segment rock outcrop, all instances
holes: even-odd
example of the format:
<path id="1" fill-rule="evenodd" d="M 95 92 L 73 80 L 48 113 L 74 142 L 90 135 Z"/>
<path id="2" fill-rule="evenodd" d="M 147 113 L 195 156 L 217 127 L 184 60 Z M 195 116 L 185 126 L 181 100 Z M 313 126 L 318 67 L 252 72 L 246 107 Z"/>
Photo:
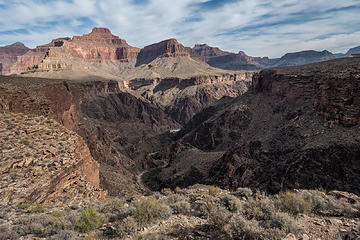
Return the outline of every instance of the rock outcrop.
<path id="1" fill-rule="evenodd" d="M 176 39 L 171 39 L 147 46 L 142 49 L 141 50 L 137 59 L 136 67 L 137 66 L 149 63 L 155 59 L 159 57 L 181 57 L 190 56 L 190 54 L 184 46 L 179 43 Z"/>
<path id="2" fill-rule="evenodd" d="M 18 56 L 16 61 L 11 67 L 11 73 L 19 73 L 24 72 L 28 70 L 34 66 L 40 63 L 44 58 L 49 49 L 49 47 L 54 46 L 59 46 L 65 41 L 70 40 L 70 38 L 59 38 L 51 41 L 51 43 L 43 45 L 38 46 L 34 49 L 32 49 L 28 50 L 25 54 L 21 55 Z"/>
<path id="3" fill-rule="evenodd" d="M 11 72 L 11 66 L 17 61 L 17 57 L 22 55 L 26 53 L 29 49 L 22 43 L 18 42 L 4 47 L 0 47 L 0 74 L 7 74 Z"/>
<path id="4" fill-rule="evenodd" d="M 193 181 L 214 184 L 233 189 L 240 187 L 248 187 L 264 190 L 271 193 L 294 188 L 322 188 L 330 190 L 337 189 L 359 194 L 360 180 L 356 172 L 360 170 L 358 158 L 360 153 L 359 122 L 360 110 L 358 106 L 360 73 L 359 65 L 360 59 L 348 59 L 335 60 L 298 67 L 264 70 L 253 78 L 253 90 L 235 99 L 224 99 L 197 114 L 183 129 L 178 135 L 179 140 L 170 152 L 173 160 L 166 171 L 176 171 L 176 166 L 181 164 L 182 159 L 192 159 L 192 155 L 185 155 L 189 149 L 197 149 L 217 156 L 218 160 L 211 160 L 207 167 L 208 173 L 195 164 L 190 171 L 176 177 L 181 180 L 175 184 L 182 186 L 180 181 L 193 184 Z M 159 186 L 166 187 L 173 181 L 165 178 L 160 181 Z M 204 172 L 201 176 L 195 177 L 197 172 Z M 219 157 L 219 152 L 226 153 Z M 159 177 L 163 174 L 158 172 Z"/>
<path id="5" fill-rule="evenodd" d="M 236 97 L 241 95 L 246 92 L 251 82 L 252 76 L 255 72 L 236 72 L 232 73 L 227 73 L 212 75 L 197 76 L 186 78 L 174 78 L 138 79 L 130 80 L 128 84 L 129 88 L 155 105 L 164 111 L 181 124 L 187 123 L 193 116 L 204 108 L 215 102 L 225 96 Z"/>
<path id="6" fill-rule="evenodd" d="M 102 191 L 99 186 L 99 164 L 91 157 L 90 152 L 84 141 L 76 134 L 66 129 L 50 119 L 40 116 L 36 117 L 22 114 L 2 113 L 0 125 L 2 130 L 0 134 L 0 139 L 2 146 L 0 153 L 0 157 L 2 161 L 0 172 L 1 178 L 0 185 L 1 205 L 27 203 L 41 203 L 55 205 L 60 204 L 78 203 L 83 201 L 87 198 L 101 200 L 106 196 L 106 192 Z"/>
<path id="7" fill-rule="evenodd" d="M 203 61 L 208 62 L 210 59 L 215 58 L 219 56 L 224 56 L 229 55 L 234 53 L 227 52 L 220 49 L 216 47 L 212 47 L 207 45 L 208 44 L 197 44 L 191 49 L 199 56 L 200 56 Z"/>

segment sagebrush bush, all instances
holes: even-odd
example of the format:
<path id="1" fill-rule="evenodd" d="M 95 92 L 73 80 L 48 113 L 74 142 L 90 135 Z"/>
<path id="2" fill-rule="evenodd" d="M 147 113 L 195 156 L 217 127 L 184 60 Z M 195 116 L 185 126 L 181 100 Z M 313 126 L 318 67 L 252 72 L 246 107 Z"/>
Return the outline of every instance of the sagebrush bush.
<path id="1" fill-rule="evenodd" d="M 257 221 L 253 220 L 249 220 L 245 219 L 242 215 L 238 214 L 232 216 L 229 223 L 230 226 L 227 233 L 232 239 L 253 240 L 260 240 L 265 239 L 263 234 L 263 230 L 259 225 Z"/>
<path id="2" fill-rule="evenodd" d="M 223 204 L 229 211 L 234 212 L 241 210 L 243 208 L 243 204 L 240 199 L 232 195 L 228 195 L 228 194 L 221 198 L 221 200 Z"/>
<path id="3" fill-rule="evenodd" d="M 215 228 L 219 230 L 222 230 L 223 228 L 228 222 L 231 216 L 231 213 L 223 207 L 219 206 L 215 206 L 217 207 L 213 207 L 210 211 L 210 213 L 208 217 L 209 224 Z"/>
<path id="4" fill-rule="evenodd" d="M 329 216 L 339 216 L 356 217 L 357 214 L 359 214 L 359 211 L 355 209 L 353 205 L 343 198 L 339 199 L 333 196 L 324 194 L 323 192 L 315 190 L 304 190 L 299 193 L 304 199 L 313 203 L 313 212 L 320 215 Z"/>
<path id="5" fill-rule="evenodd" d="M 145 225 L 153 222 L 158 219 L 163 218 L 167 218 L 172 215 L 171 214 L 171 209 L 163 202 L 161 202 L 152 197 L 144 197 L 137 201 L 136 205 L 136 209 L 134 215 L 135 219 L 137 220 L 140 225 Z"/>
<path id="6" fill-rule="evenodd" d="M 183 200 L 181 201 L 175 202 L 175 203 L 171 205 L 171 209 L 172 208 L 174 213 L 177 214 L 186 214 L 190 212 L 190 210 L 191 206 L 189 202 Z"/>
<path id="7" fill-rule="evenodd" d="M 99 227 L 101 223 L 101 217 L 96 208 L 95 207 L 91 207 L 86 209 L 81 212 L 81 217 L 75 222 L 77 222 L 76 225 L 79 231 L 84 233 L 95 229 Z"/>
<path id="8" fill-rule="evenodd" d="M 301 194 L 298 194 L 294 192 L 286 191 L 288 192 L 280 193 L 279 198 L 278 205 L 281 210 L 287 212 L 291 214 L 296 215 L 301 213 L 308 214 L 312 212 L 314 207 L 312 201 L 310 200 L 305 199 Z"/>

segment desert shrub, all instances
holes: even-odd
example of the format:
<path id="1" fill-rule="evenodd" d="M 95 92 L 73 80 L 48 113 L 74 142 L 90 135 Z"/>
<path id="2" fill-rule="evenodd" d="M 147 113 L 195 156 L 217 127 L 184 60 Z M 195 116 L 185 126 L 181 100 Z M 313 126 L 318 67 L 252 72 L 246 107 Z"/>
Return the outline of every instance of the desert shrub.
<path id="1" fill-rule="evenodd" d="M 28 146 L 30 145 L 30 141 L 29 140 L 24 138 L 25 139 L 21 139 L 20 142 L 22 144 Z"/>
<path id="2" fill-rule="evenodd" d="M 86 209 L 81 212 L 81 216 L 78 220 L 77 218 L 76 225 L 77 227 L 80 232 L 88 232 L 95 229 L 100 226 L 101 222 L 101 217 L 99 213 L 97 211 L 95 207 L 91 207 Z"/>
<path id="3" fill-rule="evenodd" d="M 123 238 L 136 232 L 137 228 L 138 228 L 138 224 L 134 217 L 130 216 L 128 216 L 128 217 L 119 222 L 115 225 L 117 234 L 119 237 Z"/>
<path id="4" fill-rule="evenodd" d="M 295 233 L 299 232 L 301 228 L 300 227 L 295 218 L 287 213 L 283 212 L 276 212 L 272 213 L 270 218 L 265 224 L 266 227 L 269 228 L 276 228 L 282 230 L 286 233 Z"/>
<path id="5" fill-rule="evenodd" d="M 209 195 L 214 196 L 215 196 L 222 190 L 220 188 L 215 186 L 211 186 L 208 191 Z"/>
<path id="6" fill-rule="evenodd" d="M 25 210 L 29 208 L 30 206 L 31 205 L 26 203 L 22 203 L 17 207 L 20 209 Z"/>
<path id="7" fill-rule="evenodd" d="M 295 215 L 302 213 L 307 214 L 311 213 L 313 209 L 313 205 L 312 201 L 306 199 L 301 195 L 294 192 L 287 191 L 287 192 L 282 193 L 279 195 L 278 206 L 281 210 L 289 213 Z"/>
<path id="8" fill-rule="evenodd" d="M 259 225 L 257 221 L 253 220 L 248 220 L 246 219 L 242 216 L 238 214 L 232 217 L 229 222 L 229 228 L 227 232 L 226 233 L 233 239 L 252 240 L 256 240 L 265 239 L 263 234 L 263 230 Z"/>
<path id="9" fill-rule="evenodd" d="M 60 218 L 65 216 L 67 214 L 63 211 L 56 210 L 54 211 L 53 211 L 49 213 L 48 214 L 53 217 Z"/>
<path id="10" fill-rule="evenodd" d="M 341 216 L 356 217 L 358 212 L 353 205 L 344 199 L 338 199 L 334 196 L 328 195 L 322 192 L 313 190 L 307 190 L 299 193 L 302 197 L 308 201 L 313 203 L 313 212 L 320 215 L 331 216 Z"/>
<path id="11" fill-rule="evenodd" d="M 173 193 L 173 191 L 169 188 L 163 188 L 161 191 L 162 194 L 165 195 L 169 195 Z"/>
<path id="12" fill-rule="evenodd" d="M 222 229 L 229 220 L 231 216 L 231 213 L 223 207 L 220 206 L 216 206 L 210 210 L 209 218 L 208 221 L 210 225 L 216 229 L 222 230 Z"/>
<path id="13" fill-rule="evenodd" d="M 14 223 L 14 231 L 20 235 L 25 236 L 29 234 L 33 234 L 40 237 L 48 237 L 56 234 L 63 230 L 70 229 L 72 228 L 72 224 L 70 222 L 44 214 L 32 214 L 34 215 L 19 217 Z"/>
<path id="14" fill-rule="evenodd" d="M 17 232 L 13 231 L 11 226 L 9 225 L 0 225 L 0 239 L 3 239 L 16 240 L 20 238 L 19 234 Z"/>
<path id="15" fill-rule="evenodd" d="M 179 193 L 182 189 L 181 188 L 177 186 L 174 190 L 175 193 Z"/>
<path id="16" fill-rule="evenodd" d="M 69 230 L 63 230 L 58 233 L 50 237 L 51 240 L 79 240 L 81 239 L 75 231 Z"/>
<path id="17" fill-rule="evenodd" d="M 191 206 L 189 202 L 182 200 L 184 201 L 180 201 L 176 202 L 175 203 L 171 205 L 171 209 L 172 208 L 174 213 L 179 214 L 186 214 L 190 212 L 190 210 Z"/>
<path id="18" fill-rule="evenodd" d="M 171 214 L 171 209 L 163 202 L 161 202 L 152 197 L 144 197 L 137 201 L 136 205 L 136 209 L 134 215 L 135 219 L 137 220 L 140 225 L 145 225 L 153 222 L 158 219 L 162 218 L 166 218 L 170 216 Z"/>
<path id="19" fill-rule="evenodd" d="M 225 196 L 221 198 L 221 200 L 223 204 L 229 211 L 233 212 L 240 211 L 238 210 L 242 209 L 243 204 L 240 199 L 232 195 L 225 195 Z"/>
<path id="20" fill-rule="evenodd" d="M 273 200 L 270 198 L 266 196 L 262 196 L 262 198 L 256 199 L 250 198 L 244 205 L 244 215 L 249 219 L 255 219 L 258 221 L 262 221 L 269 220 L 273 212 L 276 212 L 276 208 Z"/>
<path id="21" fill-rule="evenodd" d="M 44 206 L 41 204 L 36 204 L 36 205 L 31 207 L 31 210 L 30 208 L 31 213 L 43 213 L 45 210 Z"/>
<path id="22" fill-rule="evenodd" d="M 248 188 L 238 188 L 237 190 L 232 193 L 234 195 L 238 197 L 245 198 L 246 198 L 246 199 L 251 197 L 253 194 L 252 190 Z"/>

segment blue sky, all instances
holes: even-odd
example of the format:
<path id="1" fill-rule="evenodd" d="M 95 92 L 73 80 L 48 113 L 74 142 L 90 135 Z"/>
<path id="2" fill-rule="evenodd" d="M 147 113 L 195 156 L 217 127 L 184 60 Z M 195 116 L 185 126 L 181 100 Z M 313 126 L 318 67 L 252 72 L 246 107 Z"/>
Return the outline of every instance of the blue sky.
<path id="1" fill-rule="evenodd" d="M 199 43 L 205 43 L 225 50 L 237 52 L 241 50 L 245 51 L 248 55 L 278 57 L 286 53 L 310 49 L 319 50 L 327 49 L 333 52 L 344 52 L 352 47 L 360 45 L 360 0 L 349 0 L 343 1 L 333 0 L 215 0 L 0 0 L 0 46 L 19 41 L 23 42 L 30 47 L 47 43 L 55 38 L 84 34 L 90 32 L 94 26 L 110 28 L 113 33 L 128 41 L 130 45 L 141 47 L 170 38 L 176 38 L 187 47 Z"/>

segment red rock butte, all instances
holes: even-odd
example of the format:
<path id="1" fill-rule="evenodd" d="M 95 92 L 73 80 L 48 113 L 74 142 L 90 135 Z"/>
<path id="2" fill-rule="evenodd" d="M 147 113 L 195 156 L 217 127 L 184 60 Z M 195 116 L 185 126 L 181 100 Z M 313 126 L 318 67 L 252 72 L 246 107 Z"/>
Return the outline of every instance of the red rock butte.
<path id="1" fill-rule="evenodd" d="M 105 28 L 95 28 L 97 27 L 93 28 L 91 33 L 87 34 L 85 34 L 82 36 L 74 36 L 72 40 L 75 41 L 88 42 L 92 42 L 104 44 L 124 45 L 128 45 L 126 41 L 127 40 L 121 39 L 117 36 L 113 35 L 109 29 Z"/>

